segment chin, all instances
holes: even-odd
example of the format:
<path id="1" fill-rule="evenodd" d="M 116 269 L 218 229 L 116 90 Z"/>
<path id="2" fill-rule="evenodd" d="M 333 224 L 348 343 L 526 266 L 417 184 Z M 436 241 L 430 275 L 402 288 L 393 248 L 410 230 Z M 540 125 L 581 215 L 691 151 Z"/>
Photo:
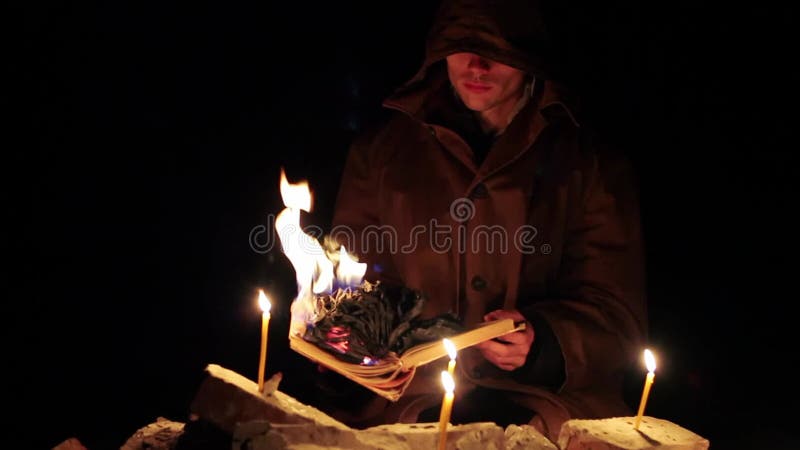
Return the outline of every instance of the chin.
<path id="1" fill-rule="evenodd" d="M 480 112 L 486 109 L 489 102 L 481 98 L 477 98 L 474 94 L 470 93 L 462 93 L 460 96 L 462 101 L 466 107 L 472 110 Z"/>
<path id="2" fill-rule="evenodd" d="M 489 109 L 489 103 L 485 101 L 472 99 L 464 100 L 464 103 L 469 109 L 477 112 L 481 112 Z"/>

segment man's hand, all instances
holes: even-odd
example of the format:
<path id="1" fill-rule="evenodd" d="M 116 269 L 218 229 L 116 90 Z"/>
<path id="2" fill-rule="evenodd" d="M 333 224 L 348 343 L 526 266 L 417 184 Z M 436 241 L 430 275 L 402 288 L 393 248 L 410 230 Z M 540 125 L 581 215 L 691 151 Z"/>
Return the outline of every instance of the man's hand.
<path id="1" fill-rule="evenodd" d="M 524 365 L 534 339 L 534 331 L 532 325 L 526 321 L 526 326 L 524 330 L 519 331 L 506 334 L 495 339 L 486 341 L 476 345 L 486 359 L 501 369 L 508 371 L 514 370 Z M 484 316 L 484 321 L 509 318 L 512 318 L 515 322 L 527 320 L 516 310 L 496 310 L 489 313 Z"/>

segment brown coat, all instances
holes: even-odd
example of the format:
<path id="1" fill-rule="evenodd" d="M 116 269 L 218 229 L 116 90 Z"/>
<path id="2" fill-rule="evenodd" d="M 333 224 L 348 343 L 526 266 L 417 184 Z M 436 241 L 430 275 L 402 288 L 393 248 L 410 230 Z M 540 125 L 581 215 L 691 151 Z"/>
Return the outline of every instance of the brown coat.
<path id="1" fill-rule="evenodd" d="M 621 396 L 622 372 L 640 356 L 646 333 L 643 266 L 637 196 L 631 170 L 624 161 L 594 147 L 588 135 L 577 122 L 562 89 L 554 81 L 537 79 L 533 96 L 495 143 L 481 166 L 474 164 L 472 149 L 456 132 L 441 125 L 437 119 L 451 93 L 440 59 L 449 52 L 437 43 L 418 75 L 383 104 L 393 112 L 387 123 L 355 142 L 348 158 L 336 206 L 333 234 L 369 265 L 368 278 L 401 283 L 423 292 L 428 299 L 424 314 L 430 316 L 450 311 L 459 315 L 467 327 L 481 321 L 484 314 L 498 308 L 517 309 L 527 317 L 538 316 L 548 323 L 562 351 L 566 379 L 558 389 L 549 389 L 528 378 L 493 367 L 476 350 L 459 353 L 458 378 L 459 392 L 476 385 L 518 392 L 518 402 L 535 411 L 552 437 L 569 417 L 605 417 L 630 413 Z M 413 420 L 415 412 L 440 400 L 441 385 L 430 376 L 442 369 L 436 365 L 420 372 L 399 405 L 372 404 L 372 414 L 383 414 L 383 420 Z M 494 56 L 482 43 L 483 56 Z"/>

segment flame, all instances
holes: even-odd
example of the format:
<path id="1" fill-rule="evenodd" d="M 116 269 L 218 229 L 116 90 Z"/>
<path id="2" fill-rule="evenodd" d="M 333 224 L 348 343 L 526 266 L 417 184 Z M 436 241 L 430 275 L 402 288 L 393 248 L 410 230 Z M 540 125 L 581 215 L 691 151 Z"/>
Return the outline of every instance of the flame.
<path id="1" fill-rule="evenodd" d="M 289 183 L 284 170 L 281 168 L 280 190 L 284 205 L 289 208 L 310 212 L 312 207 L 312 198 L 307 181 L 302 181 L 298 183 L 294 184 Z"/>
<path id="2" fill-rule="evenodd" d="M 313 198 L 307 182 L 303 181 L 295 184 L 290 184 L 281 168 L 280 191 L 285 208 L 276 217 L 275 226 L 283 252 L 287 257 L 295 270 L 298 289 L 298 294 L 291 306 L 291 319 L 290 334 L 302 334 L 306 324 L 314 323 L 317 319 L 316 294 L 332 292 L 335 280 L 338 287 L 345 288 L 360 285 L 367 268 L 367 263 L 359 263 L 348 254 L 344 246 L 340 247 L 338 256 L 334 252 L 331 257 L 338 261 L 336 265 L 336 275 L 334 279 L 334 261 L 328 258 L 327 252 L 316 238 L 305 233 L 300 226 L 300 210 L 311 212 Z"/>
<path id="3" fill-rule="evenodd" d="M 656 362 L 655 358 L 653 354 L 649 349 L 645 349 L 644 352 L 644 356 L 646 365 L 648 372 L 654 372 L 656 368 Z"/>
<path id="4" fill-rule="evenodd" d="M 313 321 L 316 312 L 314 306 L 314 294 L 329 292 L 333 286 L 333 263 L 328 259 L 324 250 L 318 240 L 302 231 L 300 224 L 300 210 L 311 211 L 312 198 L 307 182 L 289 184 L 282 168 L 280 189 L 285 208 L 277 217 L 275 223 L 276 231 L 279 237 L 283 251 L 295 269 L 298 288 L 298 294 L 291 307 L 292 321 L 291 331 L 299 332 L 297 327 Z"/>
<path id="5" fill-rule="evenodd" d="M 451 375 L 446 371 L 442 371 L 441 374 L 442 383 L 444 388 L 447 393 L 453 393 L 455 388 L 455 384 L 453 379 Z"/>
<path id="6" fill-rule="evenodd" d="M 367 268 L 367 263 L 359 263 L 350 257 L 346 250 L 344 244 L 340 248 L 339 260 L 336 272 L 337 283 L 343 287 L 351 287 L 360 285 Z"/>
<path id="7" fill-rule="evenodd" d="M 375 364 L 380 361 L 379 360 L 373 359 L 368 356 L 364 356 L 364 357 L 361 364 L 363 365 L 370 366 Z"/>
<path id="8" fill-rule="evenodd" d="M 443 344 L 451 360 L 455 360 L 457 355 L 457 350 L 455 346 L 452 342 L 452 341 L 446 338 L 444 339 L 443 340 Z"/>
<path id="9" fill-rule="evenodd" d="M 263 312 L 264 313 L 269 314 L 269 313 L 271 309 L 271 304 L 268 298 L 263 291 L 264 290 L 259 290 L 259 295 L 258 302 L 259 306 Z"/>

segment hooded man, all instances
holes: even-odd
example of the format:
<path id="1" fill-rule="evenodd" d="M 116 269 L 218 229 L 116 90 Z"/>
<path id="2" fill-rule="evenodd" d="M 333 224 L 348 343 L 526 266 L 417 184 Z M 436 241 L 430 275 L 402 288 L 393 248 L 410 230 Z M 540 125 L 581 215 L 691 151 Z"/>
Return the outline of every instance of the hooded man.
<path id="1" fill-rule="evenodd" d="M 390 116 L 381 126 L 357 139 L 351 147 L 336 204 L 334 231 L 348 230 L 347 248 L 369 265 L 366 279 L 398 284 L 421 291 L 427 299 L 423 315 L 429 317 L 452 312 L 469 328 L 485 320 L 508 317 L 528 322 L 527 329 L 459 352 L 456 377 L 457 389 L 452 422 L 493 421 L 501 425 L 531 423 L 553 439 L 565 420 L 631 414 L 622 396 L 623 375 L 641 353 L 647 330 L 643 267 L 637 194 L 630 169 L 621 159 L 596 147 L 577 118 L 574 105 L 558 81 L 558 72 L 537 2 L 466 0 L 444 2 L 431 30 L 421 71 L 383 103 Z M 440 366 L 429 364 L 419 368 L 410 387 L 397 403 L 366 394 L 360 399 L 343 390 L 331 415 L 355 427 L 395 422 L 435 421 L 441 399 Z"/>

